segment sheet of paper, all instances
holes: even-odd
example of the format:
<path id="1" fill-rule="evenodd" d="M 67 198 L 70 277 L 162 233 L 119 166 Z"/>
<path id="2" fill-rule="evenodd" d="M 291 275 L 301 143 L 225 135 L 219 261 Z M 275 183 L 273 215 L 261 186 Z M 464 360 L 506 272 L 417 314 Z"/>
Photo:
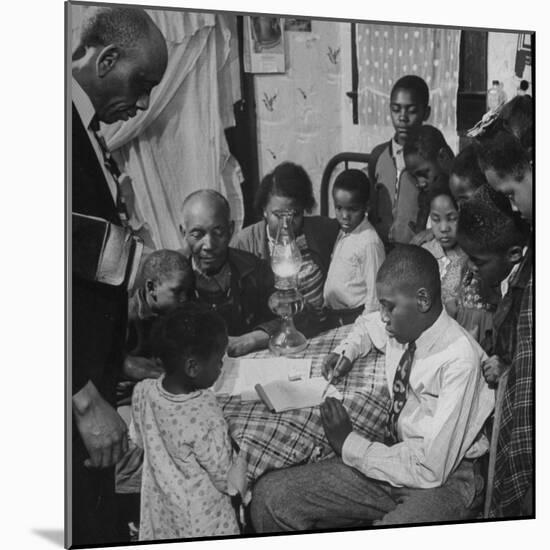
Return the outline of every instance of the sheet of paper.
<path id="1" fill-rule="evenodd" d="M 240 382 L 239 373 L 239 360 L 234 358 L 230 358 L 226 356 L 223 360 L 222 372 L 212 388 L 216 395 L 224 395 L 229 396 L 238 395 L 241 391 L 239 387 Z"/>
<path id="2" fill-rule="evenodd" d="M 317 406 L 321 404 L 322 400 L 322 395 L 327 385 L 327 381 L 321 377 L 291 382 L 282 380 L 274 381 L 262 386 L 264 391 L 271 402 L 276 412 Z M 331 384 L 328 388 L 326 396 L 342 399 L 341 393 Z"/>
<path id="3" fill-rule="evenodd" d="M 268 358 L 264 359 L 242 359 L 240 367 L 244 388 L 253 388 L 257 383 L 264 384 L 277 380 L 287 380 L 308 379 L 310 374 L 311 366 L 311 359 L 273 358 Z"/>
<path id="4" fill-rule="evenodd" d="M 256 384 L 267 384 L 276 380 L 289 381 L 305 380 L 309 379 L 311 368 L 311 359 L 298 359 L 281 357 L 256 359 L 236 359 L 225 357 L 221 376 L 212 389 L 218 395 L 240 396 L 242 401 L 249 401 L 260 400 L 254 388 Z"/>

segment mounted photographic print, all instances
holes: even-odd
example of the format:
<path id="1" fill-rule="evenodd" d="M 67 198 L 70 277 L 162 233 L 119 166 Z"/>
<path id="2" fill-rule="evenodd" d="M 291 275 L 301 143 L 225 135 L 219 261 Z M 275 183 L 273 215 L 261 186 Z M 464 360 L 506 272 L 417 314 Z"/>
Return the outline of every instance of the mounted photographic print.
<path id="1" fill-rule="evenodd" d="M 288 18 L 284 16 L 68 1 L 67 6 L 67 238 L 68 244 L 66 546 L 79 548 L 153 542 L 240 538 L 261 536 L 534 517 L 533 436 L 533 210 L 534 34 L 528 30 L 490 30 L 404 23 Z"/>
<path id="2" fill-rule="evenodd" d="M 244 17 L 244 30 L 245 34 L 244 53 L 244 66 L 246 72 L 255 73 L 281 73 L 285 71 L 284 21 L 283 19 L 276 17 L 258 16 Z"/>

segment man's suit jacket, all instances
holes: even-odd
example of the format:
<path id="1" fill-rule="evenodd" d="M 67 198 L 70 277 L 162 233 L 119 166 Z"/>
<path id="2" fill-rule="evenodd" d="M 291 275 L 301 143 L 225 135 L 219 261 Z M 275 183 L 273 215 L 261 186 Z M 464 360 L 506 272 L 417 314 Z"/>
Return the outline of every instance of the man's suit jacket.
<path id="1" fill-rule="evenodd" d="M 113 404 L 115 401 L 115 379 L 120 366 L 122 365 L 128 303 L 126 289 L 83 280 L 74 274 L 73 269 L 72 301 L 72 394 L 76 393 L 91 379 L 104 398 Z M 116 224 L 120 224 L 114 202 L 103 171 L 89 137 L 89 136 L 73 103 L 72 110 L 72 165 L 71 170 L 72 200 L 72 211 L 105 219 Z M 78 247 L 82 236 L 73 231 L 73 251 Z"/>

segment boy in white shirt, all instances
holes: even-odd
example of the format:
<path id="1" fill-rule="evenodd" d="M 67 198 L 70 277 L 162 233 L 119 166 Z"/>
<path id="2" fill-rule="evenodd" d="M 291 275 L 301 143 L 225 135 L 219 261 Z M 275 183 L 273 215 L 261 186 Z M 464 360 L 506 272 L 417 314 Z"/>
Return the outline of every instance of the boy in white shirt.
<path id="1" fill-rule="evenodd" d="M 403 245 L 394 249 L 380 268 L 377 279 L 377 292 L 381 307 L 380 312 L 364 314 L 358 318 L 349 337 L 326 358 L 322 369 L 326 377 L 338 363 L 337 376 L 345 376 L 358 356 L 365 355 L 374 347 L 385 353 L 386 373 L 392 401 L 385 443 L 373 442 L 356 433 L 345 409 L 339 401 L 328 397 L 321 406 L 321 415 L 326 435 L 338 458 L 267 474 L 255 485 L 252 503 L 252 519 L 256 532 L 298 531 L 325 528 L 344 528 L 364 526 L 373 522 L 386 525 L 461 520 L 468 518 L 475 498 L 479 493 L 472 461 L 487 452 L 489 442 L 479 434 L 494 405 L 494 394 L 484 383 L 480 363 L 486 356 L 475 340 L 446 313 L 442 305 L 437 261 L 427 250 L 411 245 Z"/>
<path id="2" fill-rule="evenodd" d="M 369 201 L 369 180 L 364 172 L 354 169 L 349 169 L 339 174 L 334 182 L 332 193 L 336 218 L 341 228 L 335 243 L 324 289 L 324 303 L 329 309 L 334 325 L 352 324 L 362 311 L 369 312 L 379 310 L 376 295 L 376 274 L 385 257 L 384 246 L 376 231 L 366 217 Z"/>

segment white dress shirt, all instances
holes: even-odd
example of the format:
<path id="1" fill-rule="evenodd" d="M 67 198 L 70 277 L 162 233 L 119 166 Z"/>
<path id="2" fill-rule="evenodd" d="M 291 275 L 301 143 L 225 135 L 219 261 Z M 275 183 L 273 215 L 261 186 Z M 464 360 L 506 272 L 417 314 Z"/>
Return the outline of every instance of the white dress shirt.
<path id="1" fill-rule="evenodd" d="M 345 440 L 342 453 L 344 463 L 357 469 L 367 476 L 398 487 L 431 488 L 441 486 L 464 458 L 473 458 L 483 455 L 488 449 L 488 440 L 480 432 L 494 405 L 494 391 L 489 389 L 482 376 L 481 363 L 487 356 L 469 333 L 443 311 L 435 323 L 416 340 L 416 349 L 410 373 L 408 397 L 397 423 L 398 443 L 391 446 L 368 440 L 353 431 Z M 390 395 L 397 366 L 406 348 L 388 335 L 378 312 L 359 316 L 347 339 L 333 351 L 340 353 L 344 350 L 351 361 L 368 353 L 373 347 L 385 353 L 386 374 Z"/>
<path id="2" fill-rule="evenodd" d="M 365 312 L 375 311 L 379 309 L 375 286 L 377 272 L 385 257 L 384 246 L 376 231 L 366 217 L 350 234 L 340 231 L 333 249 L 332 257 L 324 287 L 324 301 L 325 305 L 335 310 L 352 309 L 365 305 Z"/>

